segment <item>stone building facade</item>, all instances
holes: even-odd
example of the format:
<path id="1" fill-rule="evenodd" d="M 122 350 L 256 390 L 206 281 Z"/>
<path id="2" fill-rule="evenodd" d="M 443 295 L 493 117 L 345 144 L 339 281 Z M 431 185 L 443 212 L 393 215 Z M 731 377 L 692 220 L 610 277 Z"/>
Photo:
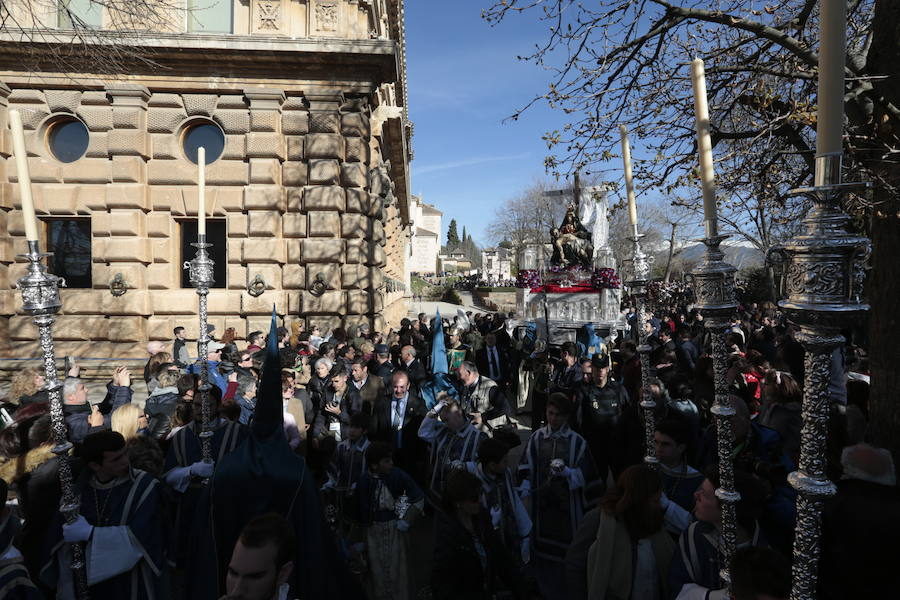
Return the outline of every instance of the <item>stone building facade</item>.
<path id="1" fill-rule="evenodd" d="M 175 31 L 142 34 L 130 41 L 152 57 L 152 64 L 135 59 L 119 73 L 97 75 L 88 65 L 61 73 L 48 43 L 21 43 L 15 32 L 0 32 L 0 358 L 36 357 L 36 330 L 22 310 L 15 282 L 23 273 L 24 230 L 7 111 L 18 108 L 23 118 L 42 248 L 59 240 L 47 237 L 64 226 L 82 228 L 89 277 L 61 292 L 63 305 L 54 330 L 58 356 L 139 357 L 148 340 L 171 340 L 174 326 L 185 326 L 191 339 L 197 338 L 197 295 L 183 278 L 183 263 L 195 255 L 190 245 L 196 233 L 198 168 L 190 159 L 184 141 L 195 126 L 212 125 L 225 138 L 220 156 L 206 167 L 207 203 L 210 229 L 222 232 L 213 254 L 218 264 L 217 285 L 209 294 L 209 315 L 218 332 L 233 326 L 241 338 L 255 329 L 267 329 L 272 307 L 288 321 L 300 318 L 324 328 L 368 322 L 378 329 L 405 316 L 409 225 L 408 182 L 411 128 L 408 122 L 402 0 L 234 0 L 230 34 Z M 52 144 L 57 123 L 72 123 L 87 130 L 86 151 L 73 162 L 62 162 Z M 125 294 L 113 295 L 114 281 L 124 282 Z M 21 68 L 27 62 L 41 65 L 38 70 Z"/>
<path id="2" fill-rule="evenodd" d="M 431 205 L 423 202 L 419 196 L 410 195 L 410 204 L 411 226 L 412 233 L 411 242 L 411 250 L 409 258 L 409 271 L 422 275 L 435 275 L 437 271 L 440 248 L 440 240 L 442 229 L 442 212 Z"/>
<path id="3" fill-rule="evenodd" d="M 491 247 L 482 250 L 482 266 L 479 273 L 482 279 L 492 283 L 512 280 L 512 254 L 510 250 L 500 247 Z"/>

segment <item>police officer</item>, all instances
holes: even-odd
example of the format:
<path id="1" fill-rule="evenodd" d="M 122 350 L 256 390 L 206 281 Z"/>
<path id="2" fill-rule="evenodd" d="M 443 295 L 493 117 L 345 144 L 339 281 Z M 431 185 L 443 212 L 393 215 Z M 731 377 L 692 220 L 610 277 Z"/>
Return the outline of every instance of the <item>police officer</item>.
<path id="1" fill-rule="evenodd" d="M 576 407 L 575 428 L 587 441 L 598 468 L 598 472 L 604 481 L 607 476 L 607 470 L 615 464 L 614 450 L 612 442 L 618 429 L 621 425 L 622 417 L 629 400 L 627 392 L 620 382 L 613 380 L 610 376 L 610 359 L 608 354 L 593 356 L 591 381 L 580 385 L 577 390 L 575 399 Z"/>

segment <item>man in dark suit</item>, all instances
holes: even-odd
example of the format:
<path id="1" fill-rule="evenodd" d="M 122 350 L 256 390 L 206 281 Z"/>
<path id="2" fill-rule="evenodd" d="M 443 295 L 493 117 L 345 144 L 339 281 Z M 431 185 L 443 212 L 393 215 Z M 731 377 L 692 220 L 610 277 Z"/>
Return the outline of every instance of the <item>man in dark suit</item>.
<path id="1" fill-rule="evenodd" d="M 418 436 L 418 429 L 426 413 L 425 405 L 416 388 L 411 388 L 408 373 L 398 370 L 392 375 L 392 387 L 390 393 L 382 398 L 375 408 L 375 430 L 368 435 L 371 439 L 388 443 L 394 451 L 394 459 L 396 464 L 415 477 L 423 475 L 425 448 Z"/>
<path id="2" fill-rule="evenodd" d="M 484 347 L 476 352 L 475 363 L 480 374 L 496 382 L 501 389 L 505 389 L 509 384 L 510 363 L 508 353 L 497 345 L 497 336 L 493 333 L 488 333 L 484 338 Z"/>
<path id="3" fill-rule="evenodd" d="M 431 339 L 431 328 L 429 328 L 426 313 L 418 313 L 417 319 L 419 323 L 419 333 L 423 336 L 426 341 L 430 343 Z"/>
<path id="4" fill-rule="evenodd" d="M 382 379 L 385 390 L 390 387 L 391 381 L 391 377 L 395 369 L 394 365 L 390 359 L 390 348 L 384 344 L 379 344 L 375 346 L 375 357 L 370 364 L 370 369 L 372 373 Z"/>
<path id="5" fill-rule="evenodd" d="M 362 358 L 356 358 L 351 365 L 351 372 L 353 380 L 353 385 L 358 391 L 362 401 L 374 407 L 385 395 L 385 385 L 383 379 L 377 376 L 370 376 L 367 362 Z"/>
<path id="6" fill-rule="evenodd" d="M 428 375 L 424 366 L 417 357 L 417 352 L 414 346 L 410 345 L 406 345 L 401 348 L 400 363 L 397 367 L 397 371 L 403 371 L 407 373 L 409 381 L 418 388 L 428 379 Z"/>
<path id="7" fill-rule="evenodd" d="M 699 350 L 692 340 L 690 332 L 685 330 L 680 333 L 676 353 L 678 361 L 679 370 L 686 375 L 692 375 L 694 371 L 696 361 L 699 357 Z"/>

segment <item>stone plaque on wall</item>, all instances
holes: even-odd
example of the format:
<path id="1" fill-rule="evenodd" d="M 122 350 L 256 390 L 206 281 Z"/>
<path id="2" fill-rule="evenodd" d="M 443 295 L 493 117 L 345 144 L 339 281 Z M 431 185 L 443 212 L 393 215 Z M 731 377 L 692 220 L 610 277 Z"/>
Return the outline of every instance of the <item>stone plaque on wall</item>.
<path id="1" fill-rule="evenodd" d="M 337 35 L 341 28 L 341 22 L 342 0 L 315 0 L 312 5 L 313 10 L 311 12 L 312 25 L 310 31 L 315 35 L 323 35 L 330 36 Z"/>
<path id="2" fill-rule="evenodd" d="M 282 0 L 252 0 L 251 5 L 251 25 L 253 34 L 270 35 L 275 35 L 286 34 L 285 21 L 285 7 Z"/>

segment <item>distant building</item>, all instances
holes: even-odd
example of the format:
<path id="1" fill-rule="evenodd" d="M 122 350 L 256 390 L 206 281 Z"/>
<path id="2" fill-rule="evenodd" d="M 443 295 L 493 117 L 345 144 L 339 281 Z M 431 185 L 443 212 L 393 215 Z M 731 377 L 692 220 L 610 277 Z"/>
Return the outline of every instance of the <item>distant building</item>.
<path id="1" fill-rule="evenodd" d="M 473 269 L 473 265 L 470 259 L 466 257 L 465 253 L 461 251 L 454 251 L 439 256 L 440 264 L 440 271 L 447 273 L 454 273 L 466 275 L 471 274 Z"/>
<path id="2" fill-rule="evenodd" d="M 512 279 L 512 254 L 510 250 L 499 248 L 487 248 L 481 251 L 482 261 L 481 278 L 490 282 L 495 282 L 504 281 Z"/>
<path id="3" fill-rule="evenodd" d="M 420 196 L 410 195 L 411 244 L 411 254 L 408 258 L 407 262 L 410 272 L 426 275 L 433 275 L 437 273 L 440 248 L 440 239 L 442 228 L 442 213 L 433 206 L 423 202 Z"/>

